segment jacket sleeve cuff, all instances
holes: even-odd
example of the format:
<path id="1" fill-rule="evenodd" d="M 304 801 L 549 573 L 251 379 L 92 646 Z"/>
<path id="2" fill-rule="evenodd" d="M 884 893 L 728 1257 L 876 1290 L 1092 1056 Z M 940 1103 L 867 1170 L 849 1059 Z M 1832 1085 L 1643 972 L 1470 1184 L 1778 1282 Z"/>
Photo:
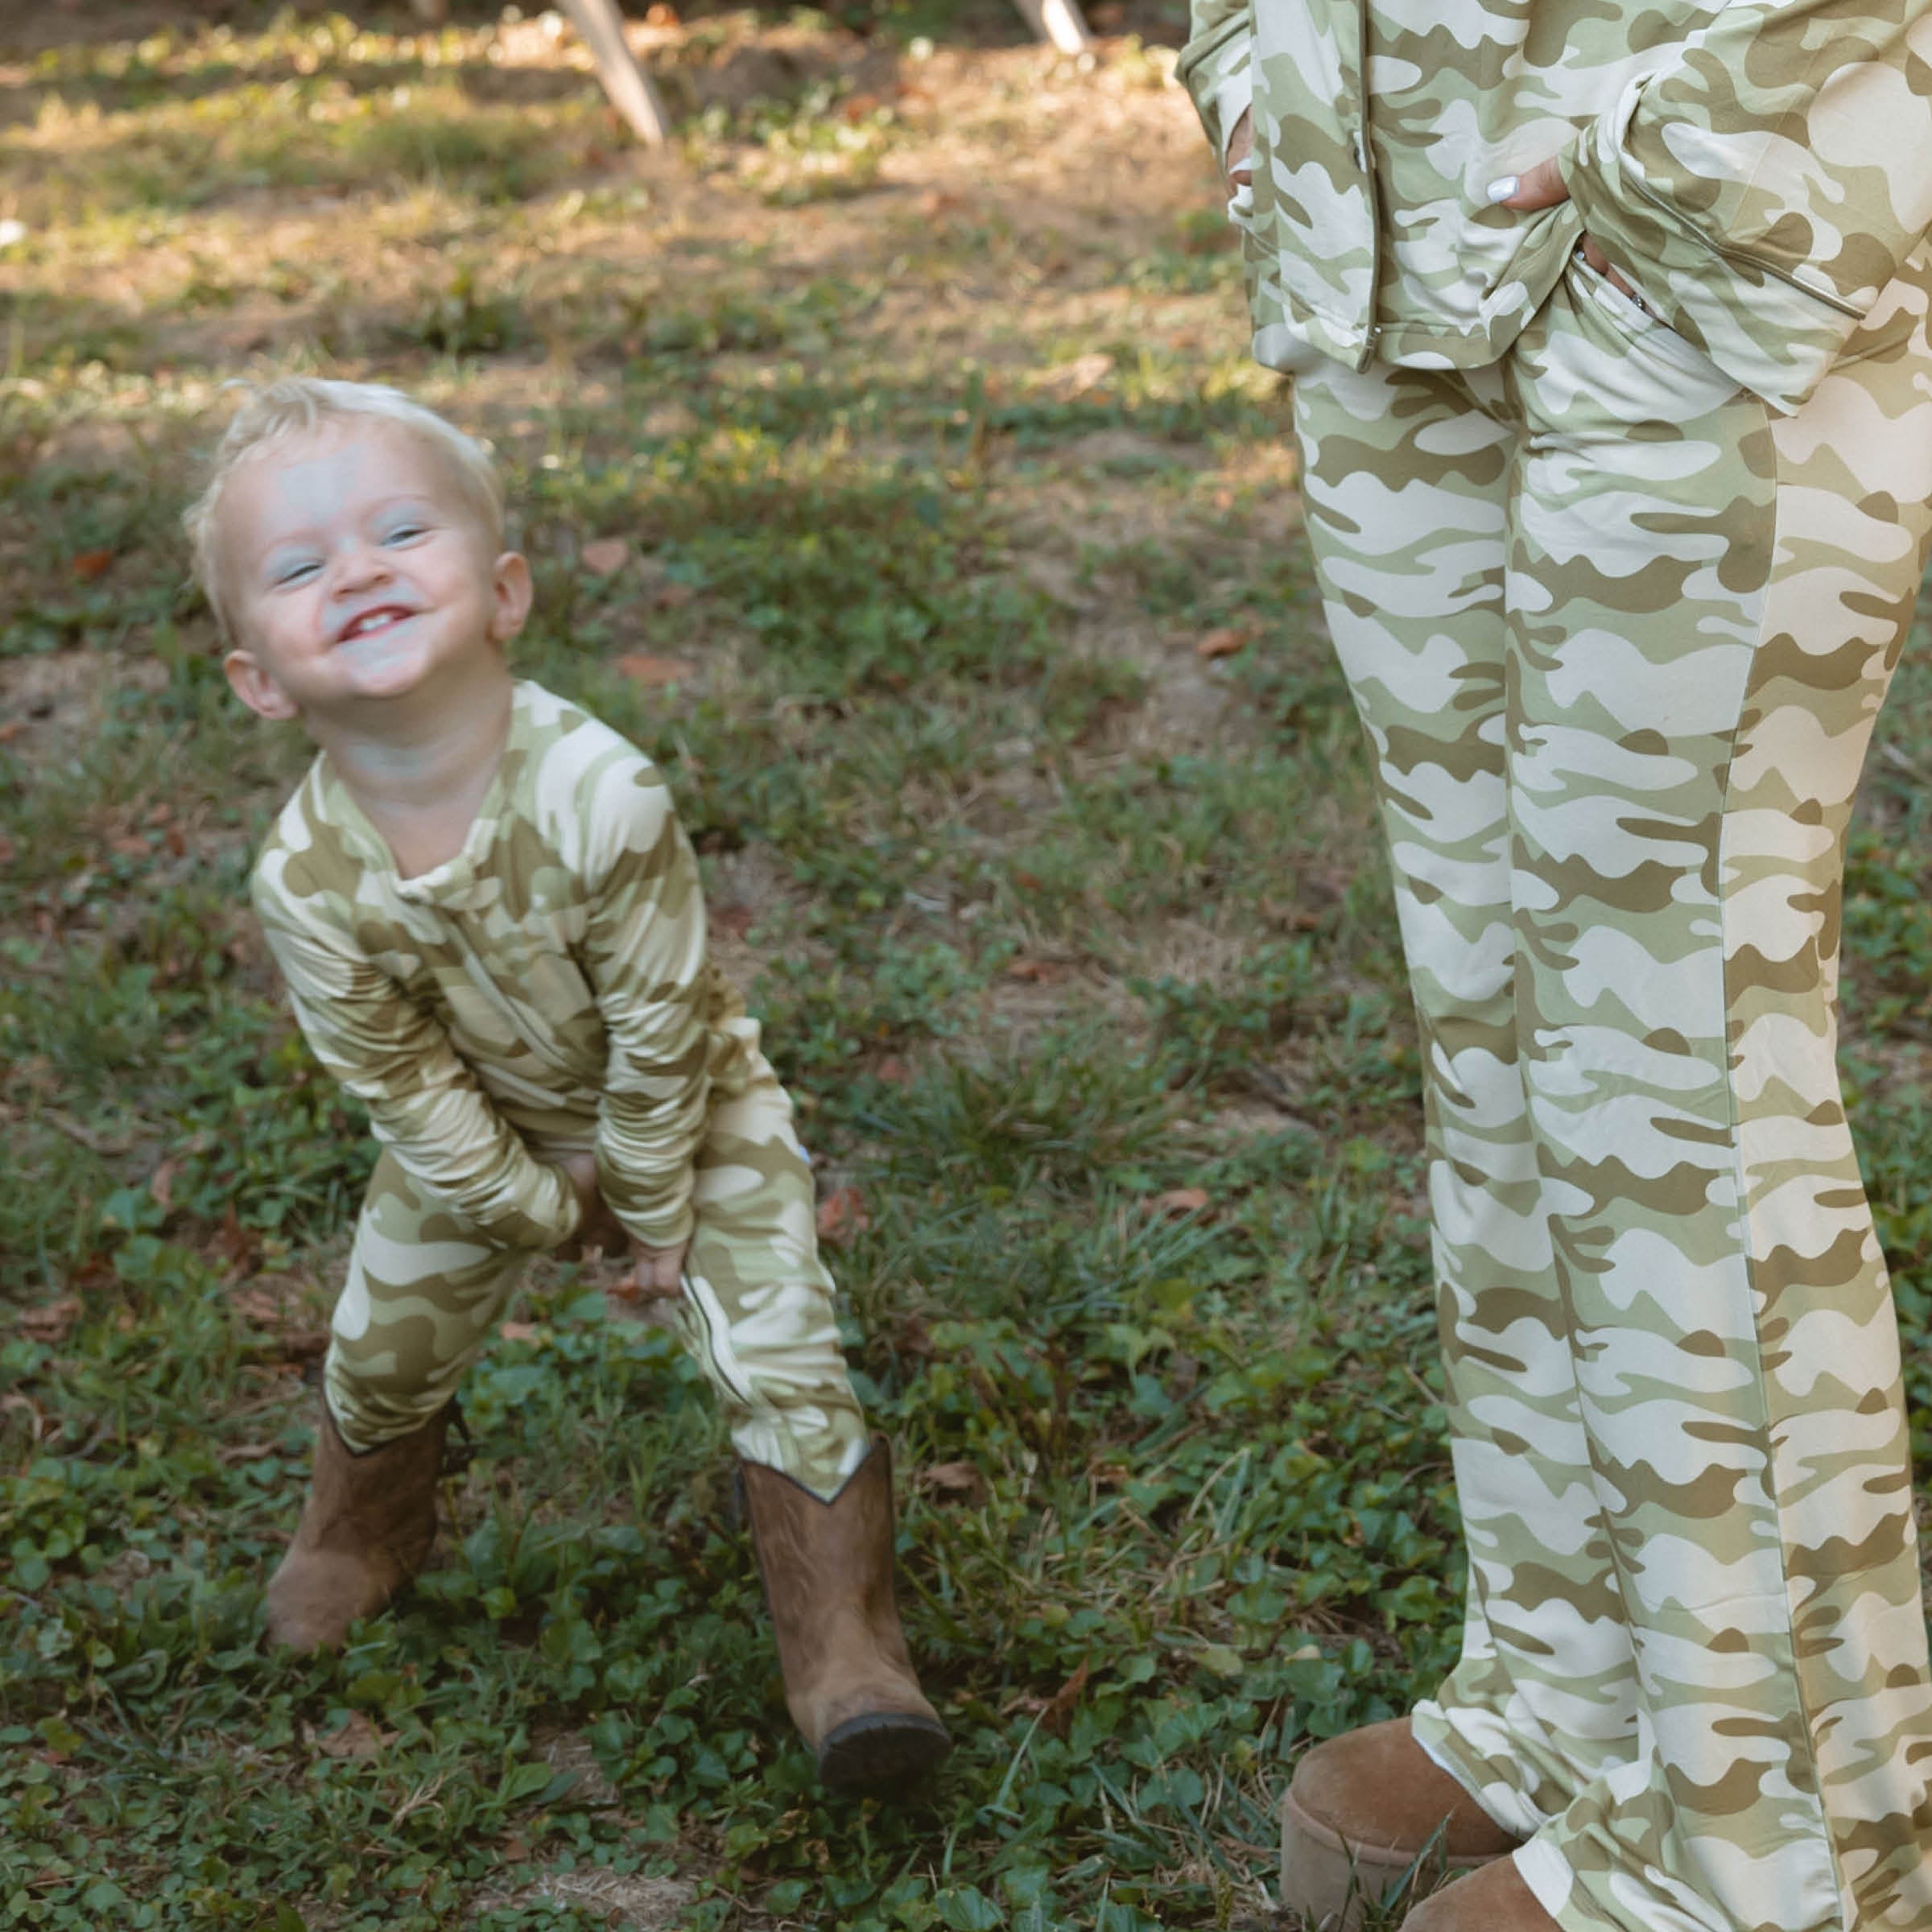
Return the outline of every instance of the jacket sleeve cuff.
<path id="1" fill-rule="evenodd" d="M 1242 115 L 1252 109 L 1253 90 L 1252 55 L 1253 36 L 1245 10 L 1208 35 L 1184 47 L 1176 68 L 1176 76 L 1190 95 L 1215 154 L 1224 167 L 1228 140 Z"/>
<path id="2" fill-rule="evenodd" d="M 1726 376 L 1781 411 L 1794 411 L 1811 394 L 1863 317 L 1839 296 L 1814 291 L 1747 254 L 1720 252 L 1720 245 L 1680 213 L 1665 188 L 1649 179 L 1629 151 L 1628 135 L 1644 104 L 1644 78 L 1632 81 L 1598 122 L 1559 157 L 1559 168 L 1587 232 L 1637 284 L 1647 303 Z"/>

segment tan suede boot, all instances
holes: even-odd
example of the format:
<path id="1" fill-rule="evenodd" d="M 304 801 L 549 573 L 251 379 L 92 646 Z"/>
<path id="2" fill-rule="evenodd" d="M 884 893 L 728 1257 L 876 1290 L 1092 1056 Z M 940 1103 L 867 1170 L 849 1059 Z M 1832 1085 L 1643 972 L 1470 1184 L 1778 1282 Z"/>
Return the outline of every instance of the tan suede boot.
<path id="1" fill-rule="evenodd" d="M 1530 1892 L 1513 1860 L 1496 1863 L 1447 1887 L 1412 1910 L 1403 1921 L 1404 1932 L 1561 1932 L 1555 1921 L 1545 1911 Z"/>
<path id="2" fill-rule="evenodd" d="M 266 1604 L 270 1640 L 305 1653 L 339 1644 L 353 1620 L 374 1613 L 423 1567 L 435 1536 L 436 1491 L 450 1410 L 448 1407 L 417 1429 L 359 1455 L 347 1447 L 324 1402 L 318 1432 L 311 1487 L 291 1546 L 267 1587 Z"/>
<path id="3" fill-rule="evenodd" d="M 1365 1727 L 1324 1742 L 1302 1758 L 1282 1806 L 1281 1903 L 1302 1915 L 1311 1932 L 1355 1932 L 1366 1904 L 1382 1901 L 1414 1868 L 1423 1888 L 1447 1872 L 1468 1870 L 1502 1857 L 1521 1843 L 1488 1817 L 1462 1787 L 1422 1750 L 1406 1718 Z"/>
<path id="4" fill-rule="evenodd" d="M 741 1463 L 755 1550 L 772 1618 L 789 1711 L 817 1757 L 820 1778 L 829 1786 L 873 1785 L 910 1777 L 935 1763 L 951 1748 L 946 1729 L 919 1689 L 897 1613 L 893 1582 L 894 1523 L 890 1448 L 881 1435 L 831 1502 L 824 1502 L 780 1472 L 748 1461 Z"/>

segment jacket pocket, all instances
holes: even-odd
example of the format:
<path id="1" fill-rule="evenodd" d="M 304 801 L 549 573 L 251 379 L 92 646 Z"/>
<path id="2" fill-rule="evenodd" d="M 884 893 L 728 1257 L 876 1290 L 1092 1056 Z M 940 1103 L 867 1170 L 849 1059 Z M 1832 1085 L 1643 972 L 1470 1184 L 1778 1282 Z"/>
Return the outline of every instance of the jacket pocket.
<path id="1" fill-rule="evenodd" d="M 1592 302 L 1622 334 L 1659 358 L 1689 374 L 1707 378 L 1723 374 L 1703 351 L 1672 328 L 1642 299 L 1627 292 L 1588 262 L 1579 244 L 1570 256 L 1566 272 L 1575 279 L 1579 299 Z"/>

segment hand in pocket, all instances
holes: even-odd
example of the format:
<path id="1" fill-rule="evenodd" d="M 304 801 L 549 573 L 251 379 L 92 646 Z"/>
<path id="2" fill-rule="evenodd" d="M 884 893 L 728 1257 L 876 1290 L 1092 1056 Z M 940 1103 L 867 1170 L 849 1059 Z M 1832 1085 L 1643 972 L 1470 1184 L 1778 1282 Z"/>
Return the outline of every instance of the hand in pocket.
<path id="1" fill-rule="evenodd" d="M 1231 199 L 1252 180 L 1252 112 L 1245 109 L 1228 138 L 1224 167 L 1227 190 Z"/>
<path id="2" fill-rule="evenodd" d="M 1571 198 L 1555 158 L 1538 164 L 1521 176 L 1506 176 L 1489 184 L 1488 196 L 1494 204 L 1531 213 L 1558 204 Z M 1643 304 L 1641 291 L 1611 262 L 1595 239 L 1586 233 L 1579 242 L 1586 262 L 1621 292 Z"/>

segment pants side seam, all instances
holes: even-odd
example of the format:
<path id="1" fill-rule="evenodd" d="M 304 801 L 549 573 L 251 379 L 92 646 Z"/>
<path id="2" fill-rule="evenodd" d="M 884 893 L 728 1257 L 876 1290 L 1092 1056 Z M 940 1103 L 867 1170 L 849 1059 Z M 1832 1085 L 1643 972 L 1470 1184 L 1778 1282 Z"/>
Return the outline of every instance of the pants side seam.
<path id="1" fill-rule="evenodd" d="M 1782 1485 L 1777 1466 L 1773 1393 L 1765 1364 L 1759 1267 L 1733 1050 L 1738 1038 L 1727 862 L 1735 819 L 1732 810 L 1739 743 L 1757 675 L 1771 610 L 1785 497 L 1778 472 L 1782 464 L 1773 441 L 1769 561 L 1759 626 L 1731 736 L 1719 801 L 1715 866 L 1717 941 L 1724 1007 L 1723 1087 L 1753 1346 L 1753 1373 L 1763 1420 L 1766 1481 L 1777 1535 L 1779 1594 L 1803 1750 L 1811 1774 L 1809 1801 L 1824 1848 L 1837 1903 L 1837 1925 L 1820 1932 L 1847 1932 L 1844 1902 L 1848 1892 L 1827 1806 L 1816 1748 L 1815 1720 L 1799 1657 L 1800 1642 L 1791 1602 L 1791 1579 Z"/>

